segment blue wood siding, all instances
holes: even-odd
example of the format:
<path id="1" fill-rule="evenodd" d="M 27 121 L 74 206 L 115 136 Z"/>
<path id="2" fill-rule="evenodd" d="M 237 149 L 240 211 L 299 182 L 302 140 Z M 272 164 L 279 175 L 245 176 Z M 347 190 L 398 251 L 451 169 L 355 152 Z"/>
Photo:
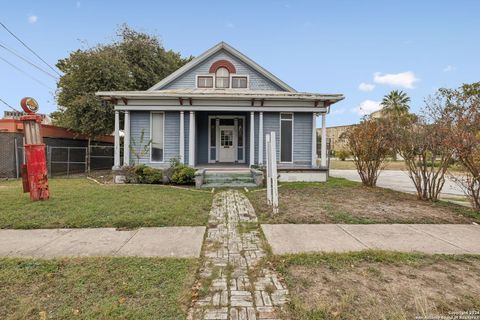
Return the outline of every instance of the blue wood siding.
<path id="1" fill-rule="evenodd" d="M 293 156 L 293 160 L 294 164 L 302 165 L 307 165 L 311 164 L 312 136 L 312 113 L 294 113 L 294 124 L 293 129 L 294 133 Z"/>
<path id="2" fill-rule="evenodd" d="M 170 89 L 175 89 L 196 88 L 196 74 L 208 74 L 211 66 L 215 61 L 224 59 L 230 61 L 235 66 L 237 75 L 249 75 L 249 88 L 253 90 L 268 90 L 285 91 L 277 85 L 252 68 L 224 50 L 220 51 L 178 78 L 174 80 L 161 89 L 163 90 Z"/>

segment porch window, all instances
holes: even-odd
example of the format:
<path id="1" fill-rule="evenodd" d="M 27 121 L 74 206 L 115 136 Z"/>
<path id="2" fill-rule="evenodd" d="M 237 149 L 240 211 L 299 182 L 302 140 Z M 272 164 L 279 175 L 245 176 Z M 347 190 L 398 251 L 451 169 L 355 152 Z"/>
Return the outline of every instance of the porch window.
<path id="1" fill-rule="evenodd" d="M 151 162 L 163 162 L 164 160 L 164 113 L 152 113 L 151 116 Z"/>
<path id="2" fill-rule="evenodd" d="M 216 88 L 229 88 L 229 80 L 230 74 L 227 68 L 223 67 L 221 67 L 217 69 L 216 73 L 216 77 L 215 81 L 216 85 Z"/>
<path id="3" fill-rule="evenodd" d="M 197 87 L 200 88 L 213 88 L 213 76 L 198 76 L 197 81 Z"/>
<path id="4" fill-rule="evenodd" d="M 232 88 L 247 88 L 247 77 L 245 76 L 232 76 Z"/>
<path id="5" fill-rule="evenodd" d="M 293 114 L 289 113 L 282 113 L 280 116 L 280 162 L 292 162 L 293 140 Z"/>

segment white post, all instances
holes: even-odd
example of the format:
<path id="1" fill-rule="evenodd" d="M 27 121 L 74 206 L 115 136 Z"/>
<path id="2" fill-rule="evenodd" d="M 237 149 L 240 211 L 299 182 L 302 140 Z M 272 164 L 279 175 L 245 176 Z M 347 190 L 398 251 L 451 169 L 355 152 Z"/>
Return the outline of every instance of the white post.
<path id="1" fill-rule="evenodd" d="M 271 182 L 272 184 L 271 171 L 271 160 L 272 162 L 271 153 L 271 146 L 270 135 L 266 134 L 265 140 L 266 138 L 266 172 L 267 178 L 266 176 L 267 186 L 267 203 L 268 205 L 272 205 L 272 189 Z"/>
<path id="2" fill-rule="evenodd" d="M 312 116 L 312 167 L 317 167 L 317 142 L 316 123 L 316 113 L 313 113 Z"/>
<path id="3" fill-rule="evenodd" d="M 180 122 L 179 147 L 179 153 L 180 161 L 183 165 L 185 162 L 185 150 L 184 123 L 184 111 L 180 111 Z"/>
<path id="4" fill-rule="evenodd" d="M 189 166 L 194 167 L 195 165 L 195 112 L 190 110 L 189 134 L 189 160 L 188 162 Z"/>
<path id="5" fill-rule="evenodd" d="M 120 119 L 119 111 L 117 109 L 115 112 L 115 119 L 114 140 L 114 165 L 113 169 L 117 169 L 120 168 L 120 137 L 119 133 Z"/>
<path id="6" fill-rule="evenodd" d="M 322 130 L 321 149 L 321 167 L 326 168 L 327 166 L 327 140 L 326 121 L 326 113 L 322 113 Z"/>
<path id="7" fill-rule="evenodd" d="M 259 112 L 259 130 L 258 153 L 258 162 L 259 166 L 263 165 L 263 122 L 263 112 Z"/>
<path id="8" fill-rule="evenodd" d="M 130 115 L 129 111 L 125 111 L 124 122 L 124 158 L 123 165 L 127 167 L 130 163 Z"/>
<path id="9" fill-rule="evenodd" d="M 276 150 L 276 135 L 274 131 L 272 131 L 270 135 L 271 135 L 271 166 L 272 188 L 272 197 L 273 213 L 276 214 L 278 213 L 278 183 L 277 179 L 278 179 L 277 171 Z"/>
<path id="10" fill-rule="evenodd" d="M 254 154 L 255 156 L 254 143 L 255 139 L 254 134 L 254 112 L 251 112 L 250 115 L 250 160 L 249 158 L 250 167 L 255 164 Z"/>

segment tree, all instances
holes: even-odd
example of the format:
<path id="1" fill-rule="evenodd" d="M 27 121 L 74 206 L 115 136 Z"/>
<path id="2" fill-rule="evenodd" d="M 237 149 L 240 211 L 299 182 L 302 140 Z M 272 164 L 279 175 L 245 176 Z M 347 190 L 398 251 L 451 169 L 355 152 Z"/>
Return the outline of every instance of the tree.
<path id="1" fill-rule="evenodd" d="M 375 119 L 364 118 L 359 124 L 349 129 L 345 135 L 348 145 L 353 157 L 354 163 L 364 185 L 370 187 L 375 187 L 380 172 L 384 167 L 385 160 L 391 149 L 389 136 L 386 132 L 385 122 Z"/>
<path id="2" fill-rule="evenodd" d="M 440 89 L 440 93 L 444 98 L 444 105 L 441 106 L 444 111 L 445 117 L 450 123 L 450 129 L 447 141 L 448 146 L 454 150 L 455 156 L 465 171 L 465 175 L 452 175 L 452 178 L 461 186 L 475 209 L 480 212 L 480 82 L 470 84 L 466 84 L 457 89 Z"/>
<path id="3" fill-rule="evenodd" d="M 393 90 L 389 94 L 385 95 L 381 103 L 382 108 L 382 113 L 387 116 L 390 115 L 399 115 L 406 114 L 409 112 L 410 106 L 409 108 L 410 99 L 407 94 L 403 91 Z"/>
<path id="4" fill-rule="evenodd" d="M 133 30 L 124 24 L 117 30 L 117 40 L 108 44 L 101 44 L 89 49 L 80 49 L 73 52 L 66 58 L 58 61 L 57 66 L 64 74 L 59 80 L 56 98 L 59 106 L 59 111 L 54 113 L 54 118 L 59 125 L 79 131 L 92 137 L 98 135 L 111 133 L 114 128 L 114 115 L 113 106 L 109 103 L 100 101 L 95 95 L 96 91 L 146 90 L 162 79 L 188 62 L 191 58 L 182 58 L 179 53 L 164 49 L 158 37 Z"/>

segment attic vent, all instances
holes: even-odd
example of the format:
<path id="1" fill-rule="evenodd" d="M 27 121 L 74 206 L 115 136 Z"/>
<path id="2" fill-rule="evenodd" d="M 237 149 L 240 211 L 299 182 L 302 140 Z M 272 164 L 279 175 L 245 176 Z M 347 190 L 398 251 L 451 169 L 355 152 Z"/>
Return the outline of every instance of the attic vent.
<path id="1" fill-rule="evenodd" d="M 236 73 L 236 69 L 234 65 L 230 62 L 226 60 L 218 60 L 212 64 L 209 70 L 209 73 L 216 73 L 217 70 L 222 67 L 227 69 L 229 72 L 230 73 Z"/>

